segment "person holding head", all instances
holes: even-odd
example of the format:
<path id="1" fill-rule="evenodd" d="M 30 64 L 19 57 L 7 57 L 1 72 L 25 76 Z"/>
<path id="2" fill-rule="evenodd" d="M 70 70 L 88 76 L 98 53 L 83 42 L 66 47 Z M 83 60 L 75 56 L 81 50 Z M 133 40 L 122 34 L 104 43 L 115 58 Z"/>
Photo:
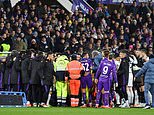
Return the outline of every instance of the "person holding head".
<path id="1" fill-rule="evenodd" d="M 133 105 L 134 99 L 133 84 L 134 80 L 133 77 L 134 79 L 133 70 L 133 66 L 137 64 L 138 64 L 138 62 L 134 54 L 132 53 L 134 52 L 129 52 L 128 56 L 129 58 L 129 70 L 128 83 L 126 87 L 126 90 L 127 92 L 129 105 Z"/>

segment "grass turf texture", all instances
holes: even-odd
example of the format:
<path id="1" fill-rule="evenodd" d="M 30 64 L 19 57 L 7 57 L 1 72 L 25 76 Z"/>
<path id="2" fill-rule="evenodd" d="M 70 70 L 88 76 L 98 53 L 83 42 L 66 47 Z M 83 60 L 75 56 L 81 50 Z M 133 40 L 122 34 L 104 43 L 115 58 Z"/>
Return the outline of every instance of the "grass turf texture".
<path id="1" fill-rule="evenodd" d="M 93 108 L 79 108 L 63 107 L 64 108 L 60 107 L 53 107 L 49 108 L 0 108 L 0 115 L 154 115 L 154 109 L 143 110 L 142 108 L 138 108 L 124 109 L 119 108 L 107 109 L 97 108 L 99 109 Z"/>

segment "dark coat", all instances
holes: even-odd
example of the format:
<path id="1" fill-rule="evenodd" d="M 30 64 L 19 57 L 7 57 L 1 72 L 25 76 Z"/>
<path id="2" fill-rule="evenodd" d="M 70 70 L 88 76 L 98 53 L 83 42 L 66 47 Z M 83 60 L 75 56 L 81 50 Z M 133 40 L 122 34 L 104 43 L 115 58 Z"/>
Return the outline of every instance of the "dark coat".
<path id="1" fill-rule="evenodd" d="M 123 59 L 122 58 L 120 66 L 117 72 L 118 80 L 118 84 L 120 85 L 124 85 L 128 84 L 129 70 L 129 57 L 127 57 Z"/>
<path id="2" fill-rule="evenodd" d="M 30 59 L 31 58 L 27 57 L 26 58 L 22 60 L 21 65 L 21 76 L 22 84 L 28 84 L 30 79 L 30 71 L 28 70 L 30 61 Z"/>
<path id="3" fill-rule="evenodd" d="M 44 63 L 43 72 L 43 77 L 44 75 L 43 80 L 43 84 L 46 85 L 52 85 L 53 83 L 53 75 L 55 74 L 54 69 L 54 67 L 53 62 L 52 62 L 48 60 L 47 59 Z"/>
<path id="4" fill-rule="evenodd" d="M 34 85 L 33 84 L 41 85 L 41 80 L 43 76 L 43 60 L 38 58 L 33 59 L 31 60 L 29 65 L 30 75 L 30 84 Z"/>
<path id="5" fill-rule="evenodd" d="M 3 81 L 4 79 L 4 84 L 7 85 L 11 84 L 10 83 L 10 76 L 12 69 L 13 62 L 13 58 L 10 56 L 9 55 L 6 59 L 5 69 L 4 73 L 4 77 Z"/>
<path id="6" fill-rule="evenodd" d="M 5 67 L 5 63 L 0 60 L 0 89 L 3 88 L 4 84 L 4 80 L 3 79 Z"/>
<path id="7" fill-rule="evenodd" d="M 10 74 L 11 80 L 10 78 L 11 82 L 9 83 L 13 84 L 17 84 L 20 83 L 21 73 L 21 58 L 18 58 L 18 56 L 14 62 L 13 61 L 11 76 Z"/>

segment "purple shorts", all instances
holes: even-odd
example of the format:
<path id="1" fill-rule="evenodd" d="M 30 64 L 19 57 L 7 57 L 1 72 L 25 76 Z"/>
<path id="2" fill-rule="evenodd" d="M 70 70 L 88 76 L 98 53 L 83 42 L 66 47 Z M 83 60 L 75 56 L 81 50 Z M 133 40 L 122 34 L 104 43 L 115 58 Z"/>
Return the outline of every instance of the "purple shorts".
<path id="1" fill-rule="evenodd" d="M 81 86 L 82 88 L 86 88 L 87 85 L 89 87 L 87 88 L 92 88 L 93 84 L 92 82 L 92 78 L 91 74 L 89 74 L 86 76 L 81 77 Z"/>
<path id="2" fill-rule="evenodd" d="M 110 81 L 111 83 L 110 79 L 106 79 L 108 80 L 99 80 L 98 85 L 98 90 L 100 90 L 101 91 L 104 87 L 104 91 L 109 91 L 110 89 Z"/>

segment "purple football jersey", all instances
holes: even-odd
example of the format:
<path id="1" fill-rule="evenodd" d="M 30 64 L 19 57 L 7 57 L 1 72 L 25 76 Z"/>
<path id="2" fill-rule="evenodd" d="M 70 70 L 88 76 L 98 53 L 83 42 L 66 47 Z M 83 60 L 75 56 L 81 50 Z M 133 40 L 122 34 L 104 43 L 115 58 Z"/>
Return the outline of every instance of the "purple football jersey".
<path id="1" fill-rule="evenodd" d="M 82 58 L 81 61 L 82 64 L 84 68 L 85 73 L 86 72 L 90 72 L 91 70 L 92 64 L 93 66 L 92 60 L 87 58 Z"/>
<path id="2" fill-rule="evenodd" d="M 101 62 L 95 76 L 96 79 L 100 78 L 98 79 L 103 80 L 110 79 L 111 75 L 112 72 L 112 75 L 116 75 L 115 63 L 114 65 L 113 61 L 110 61 L 106 58 L 104 58 Z"/>

